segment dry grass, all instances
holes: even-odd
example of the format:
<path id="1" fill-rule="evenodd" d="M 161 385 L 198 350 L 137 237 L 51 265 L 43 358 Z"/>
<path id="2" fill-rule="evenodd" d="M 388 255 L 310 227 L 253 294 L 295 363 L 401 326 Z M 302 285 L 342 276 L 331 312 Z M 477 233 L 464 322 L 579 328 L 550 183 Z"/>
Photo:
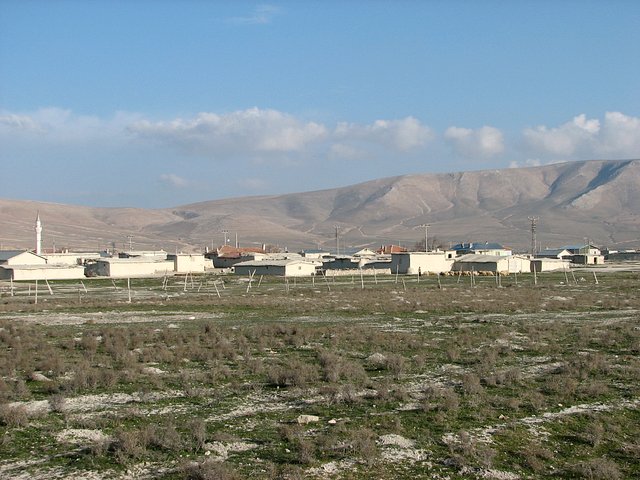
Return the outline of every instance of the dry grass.
<path id="1" fill-rule="evenodd" d="M 480 286 L 473 290 L 444 285 L 448 304 L 423 284 L 405 289 L 385 284 L 373 293 L 346 286 L 339 296 L 327 296 L 306 288 L 295 294 L 284 292 L 180 304 L 137 304 L 126 308 L 79 311 L 61 307 L 45 312 L 14 312 L 0 317 L 0 477 L 13 478 L 26 469 L 33 478 L 45 478 L 58 468 L 70 477 L 117 478 L 129 471 L 153 478 L 307 478 L 325 474 L 338 478 L 459 478 L 503 472 L 524 477 L 632 478 L 639 475 L 640 401 L 637 312 L 627 307 L 638 300 L 626 276 L 616 284 L 602 280 L 598 288 L 603 304 L 577 303 L 569 311 L 565 302 L 547 300 L 558 293 L 544 286 L 537 290 Z M 56 440 L 60 431 L 90 430 L 103 441 L 66 443 Z M 386 445 L 389 434 L 402 435 L 407 445 Z M 298 425 L 298 415 L 317 415 L 318 421 Z M 614 300 L 625 307 L 615 310 L 600 306 Z M 586 292 L 572 289 L 570 295 L 580 300 Z M 340 310 L 339 305 L 353 305 L 357 312 Z M 22 462 L 35 458 L 38 462 L 26 467 Z M 545 308 L 532 304 L 538 298 Z"/>

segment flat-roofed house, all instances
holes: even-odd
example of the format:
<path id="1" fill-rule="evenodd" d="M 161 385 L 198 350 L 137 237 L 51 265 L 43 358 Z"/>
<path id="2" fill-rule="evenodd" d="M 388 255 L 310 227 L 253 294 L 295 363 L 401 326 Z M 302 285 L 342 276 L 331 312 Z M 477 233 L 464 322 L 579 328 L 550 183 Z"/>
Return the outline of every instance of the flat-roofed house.
<path id="1" fill-rule="evenodd" d="M 569 270 L 570 260 L 559 258 L 540 257 L 536 257 L 531 260 L 531 272 L 535 271 L 536 273 L 555 271 L 564 271 Z"/>
<path id="2" fill-rule="evenodd" d="M 562 247 L 571 252 L 571 259 L 572 263 L 587 265 L 592 265 L 603 264 L 605 260 L 600 249 L 598 247 L 591 244 L 586 244 L 584 245 L 575 245 Z"/>
<path id="3" fill-rule="evenodd" d="M 458 256 L 470 254 L 501 256 L 508 256 L 513 254 L 512 250 L 501 245 L 501 244 L 493 242 L 471 242 L 469 243 L 461 243 L 454 246 L 452 248 Z"/>
<path id="4" fill-rule="evenodd" d="M 208 259 L 202 254 L 195 254 L 180 253 L 176 254 L 171 254 L 167 255 L 167 260 L 173 260 L 174 264 L 174 273 L 204 273 L 207 268 L 211 268 L 213 265 L 212 260 Z"/>
<path id="5" fill-rule="evenodd" d="M 456 258 L 452 268 L 453 271 L 474 272 L 486 272 L 507 274 L 508 273 L 516 273 L 531 272 L 530 258 L 524 256 L 514 255 L 507 256 L 501 255 L 491 255 L 469 254 Z"/>
<path id="6" fill-rule="evenodd" d="M 396 273 L 413 275 L 414 274 L 427 274 L 431 273 L 436 274 L 447 272 L 451 270 L 454 260 L 455 255 L 453 251 L 445 251 L 437 250 L 426 252 L 406 252 L 392 253 L 390 266 L 392 275 Z"/>
<path id="7" fill-rule="evenodd" d="M 153 258 L 134 257 L 136 258 L 108 258 L 100 259 L 93 264 L 86 266 L 86 276 L 100 276 L 116 278 L 129 278 L 155 276 L 167 274 L 173 275 L 174 271 L 174 261 L 170 260 L 158 260 Z"/>
<path id="8" fill-rule="evenodd" d="M 98 260 L 102 255 L 98 252 L 76 252 L 62 251 L 64 252 L 46 253 L 42 254 L 46 259 L 48 264 L 69 265 L 82 265 L 90 261 Z"/>
<path id="9" fill-rule="evenodd" d="M 20 281 L 74 279 L 84 278 L 84 268 L 79 266 L 60 264 L 48 264 L 45 257 L 26 250 L 6 250 L 0 252 L 0 279 Z"/>
<path id="10" fill-rule="evenodd" d="M 64 280 L 81 279 L 85 278 L 85 267 L 78 265 L 66 265 L 62 264 L 50 265 L 0 265 L 0 279 L 5 280 L 24 281 L 47 280 Z"/>
<path id="11" fill-rule="evenodd" d="M 234 273 L 238 275 L 271 275 L 289 277 L 301 277 L 314 275 L 322 266 L 322 262 L 311 260 L 301 259 L 267 259 L 259 261 L 250 261 L 238 263 L 234 267 Z"/>

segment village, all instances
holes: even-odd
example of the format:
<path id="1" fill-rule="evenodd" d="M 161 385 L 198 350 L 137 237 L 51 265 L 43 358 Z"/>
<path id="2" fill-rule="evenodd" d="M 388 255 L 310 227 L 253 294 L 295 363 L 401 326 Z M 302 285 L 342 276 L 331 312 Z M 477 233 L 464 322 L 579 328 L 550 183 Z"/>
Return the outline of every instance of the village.
<path id="1" fill-rule="evenodd" d="M 35 249 L 0 250 L 0 281 L 75 280 L 91 277 L 114 278 L 137 278 L 210 273 L 233 274 L 241 276 L 268 275 L 284 277 L 338 276 L 351 275 L 418 275 L 482 274 L 499 275 L 567 271 L 573 266 L 603 265 L 607 255 L 628 255 L 635 256 L 637 252 L 623 252 L 603 251 L 597 246 L 590 243 L 564 246 L 553 249 L 536 250 L 534 240 L 530 253 L 519 253 L 496 242 L 481 242 L 459 243 L 448 248 L 428 247 L 427 239 L 412 249 L 397 245 L 384 245 L 375 250 L 368 248 L 340 250 L 337 241 L 335 251 L 311 249 L 292 252 L 266 247 L 244 247 L 228 244 L 226 237 L 224 245 L 212 249 L 206 248 L 204 253 L 188 253 L 129 249 L 117 252 L 107 250 L 99 252 L 45 251 L 42 247 L 42 223 L 38 213 L 35 225 Z"/>

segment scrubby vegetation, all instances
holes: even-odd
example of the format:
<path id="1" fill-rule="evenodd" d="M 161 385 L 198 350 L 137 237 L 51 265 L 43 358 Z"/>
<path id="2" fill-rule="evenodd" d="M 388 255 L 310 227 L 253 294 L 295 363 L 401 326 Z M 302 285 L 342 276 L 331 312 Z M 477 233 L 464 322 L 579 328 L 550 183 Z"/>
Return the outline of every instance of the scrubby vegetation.
<path id="1" fill-rule="evenodd" d="M 125 303 L 77 302 L 77 298 L 52 298 L 44 305 L 9 299 L 0 318 L 0 477 L 46 477 L 139 478 L 233 479 L 248 478 L 562 478 L 619 479 L 640 477 L 640 327 L 636 294 L 640 279 L 620 273 L 600 280 L 599 284 L 561 285 L 559 276 L 535 287 L 521 284 L 499 289 L 488 278 L 473 289 L 446 278 L 438 289 L 436 282 L 379 284 L 363 290 L 357 283 L 333 284 L 323 290 L 302 284 L 286 289 L 272 282 L 235 296 L 199 295 Z"/>

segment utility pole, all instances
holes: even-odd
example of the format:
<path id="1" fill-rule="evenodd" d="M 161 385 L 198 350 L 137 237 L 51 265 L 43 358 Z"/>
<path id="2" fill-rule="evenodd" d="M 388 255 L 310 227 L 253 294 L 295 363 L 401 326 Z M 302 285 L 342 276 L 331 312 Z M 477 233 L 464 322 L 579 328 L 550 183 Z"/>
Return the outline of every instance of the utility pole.
<path id="1" fill-rule="evenodd" d="M 226 246 L 228 242 L 227 236 L 229 232 L 228 230 L 224 229 L 223 228 L 222 232 L 224 236 L 224 245 Z"/>
<path id="2" fill-rule="evenodd" d="M 132 240 L 133 236 L 131 234 L 127 235 L 127 236 L 129 243 L 129 251 L 131 252 L 133 251 L 132 246 Z"/>
<path id="3" fill-rule="evenodd" d="M 339 227 L 338 225 L 334 225 L 335 231 L 336 253 L 336 255 L 339 255 Z"/>
<path id="4" fill-rule="evenodd" d="M 537 226 L 537 222 L 539 219 L 539 217 L 535 217 L 531 216 L 527 218 L 531 223 L 531 253 L 532 257 L 535 255 L 537 243 L 536 234 Z"/>
<path id="5" fill-rule="evenodd" d="M 427 252 L 429 251 L 428 244 L 428 229 L 430 226 L 430 224 L 420 224 L 422 225 L 417 225 L 417 227 L 421 227 L 425 228 L 425 252 Z"/>

